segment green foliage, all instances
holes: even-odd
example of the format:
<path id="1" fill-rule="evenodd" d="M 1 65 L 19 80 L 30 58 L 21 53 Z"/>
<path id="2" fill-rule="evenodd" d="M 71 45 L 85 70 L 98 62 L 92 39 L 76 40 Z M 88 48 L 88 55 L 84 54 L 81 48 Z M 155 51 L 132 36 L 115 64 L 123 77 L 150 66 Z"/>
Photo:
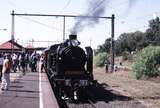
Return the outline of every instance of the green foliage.
<path id="1" fill-rule="evenodd" d="M 108 54 L 104 52 L 102 53 L 98 53 L 94 58 L 94 62 L 95 66 L 101 67 L 105 65 L 105 62 L 108 57 Z"/>
<path id="2" fill-rule="evenodd" d="M 149 27 L 146 31 L 146 35 L 145 36 L 146 40 L 149 45 L 160 45 L 160 20 L 157 16 L 157 18 L 149 21 Z"/>
<path id="3" fill-rule="evenodd" d="M 160 47 L 157 46 L 157 47 L 150 46 L 145 48 L 141 51 L 140 51 L 136 58 L 135 63 L 134 63 L 132 68 L 134 73 L 135 73 L 135 75 L 137 79 L 141 79 L 147 77 L 154 77 L 160 75 Z"/>
<path id="4" fill-rule="evenodd" d="M 131 55 L 129 52 L 125 51 L 123 52 L 122 53 L 122 59 L 124 60 L 128 60 L 130 55 Z"/>
<path id="5" fill-rule="evenodd" d="M 104 44 L 98 46 L 98 48 L 96 52 L 100 53 L 105 52 L 109 53 L 110 51 L 111 43 L 110 45 L 111 41 L 111 38 L 107 38 L 109 39 L 106 39 Z"/>
<path id="6" fill-rule="evenodd" d="M 116 39 L 115 47 L 117 54 L 121 54 L 120 55 L 127 51 L 127 52 L 131 53 L 132 51 L 136 51 L 136 50 L 141 48 L 144 42 L 144 33 L 143 33 L 139 31 L 135 31 L 137 32 L 129 33 L 125 33 L 121 34 L 117 40 Z"/>
<path id="7" fill-rule="evenodd" d="M 130 53 L 133 51 L 137 50 L 135 49 L 139 49 L 143 48 L 145 42 L 144 37 L 144 33 L 140 32 L 141 31 L 137 31 L 133 33 L 125 33 L 121 34 L 117 40 L 115 41 L 114 42 L 115 47 L 114 45 L 114 47 L 116 55 L 122 55 L 123 52 L 126 51 Z M 104 44 L 100 45 L 96 51 L 98 53 L 105 52 L 109 53 L 110 52 L 111 44 L 111 38 L 107 38 L 109 39 L 106 39 Z"/>
<path id="8" fill-rule="evenodd" d="M 114 55 L 123 55 L 124 59 L 128 59 L 130 57 L 130 53 L 133 51 L 140 51 L 138 55 L 136 55 L 137 57 L 136 61 L 133 66 L 133 70 L 135 73 L 137 79 L 140 79 L 146 77 L 153 77 L 159 75 L 160 75 L 160 47 L 152 47 L 155 46 L 160 46 L 160 20 L 158 17 L 155 19 L 153 19 L 149 21 L 149 27 L 144 33 L 139 31 L 134 32 L 130 33 L 124 33 L 119 36 L 117 40 L 114 41 L 114 51 L 116 54 Z M 106 58 L 102 58 L 104 57 L 100 54 L 99 56 L 99 53 L 105 52 L 109 53 L 110 52 L 111 44 L 111 39 L 109 38 L 107 39 L 106 39 L 104 44 L 100 45 L 98 49 L 96 50 L 96 54 L 98 54 L 95 58 L 95 64 L 98 66 L 103 66 Z M 107 57 L 106 55 L 105 57 Z M 145 48 L 146 47 L 148 48 Z M 141 50 L 142 49 L 144 50 Z"/>
<path id="9" fill-rule="evenodd" d="M 155 46 L 160 45 L 160 19 L 158 17 L 155 19 L 153 19 L 149 21 L 149 28 L 144 33 L 139 31 L 128 33 L 124 33 L 119 36 L 118 39 L 114 41 L 115 45 L 114 47 L 116 55 L 121 55 L 126 51 L 130 53 L 133 51 L 141 50 L 142 49 L 150 45 L 154 45 Z M 105 52 L 109 53 L 111 46 L 111 38 L 107 38 L 109 39 L 106 39 L 104 44 L 100 45 L 96 51 L 97 53 L 101 52 Z"/>

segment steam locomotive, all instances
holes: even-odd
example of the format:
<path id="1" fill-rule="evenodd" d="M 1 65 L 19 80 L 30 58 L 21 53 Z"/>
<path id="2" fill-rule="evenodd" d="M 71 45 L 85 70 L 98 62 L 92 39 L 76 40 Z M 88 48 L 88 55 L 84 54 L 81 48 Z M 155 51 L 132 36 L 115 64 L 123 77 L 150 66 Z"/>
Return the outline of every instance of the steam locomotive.
<path id="1" fill-rule="evenodd" d="M 77 39 L 77 35 L 69 35 L 69 39 L 62 43 L 53 45 L 44 51 L 45 53 L 45 69 L 52 85 L 53 87 L 54 92 L 57 98 L 58 97 L 59 97 L 63 99 L 71 99 L 75 100 L 79 99 L 83 91 L 88 88 L 96 84 L 97 81 L 93 79 L 93 52 L 91 47 L 85 47 L 85 50 L 84 50 L 80 47 L 79 46 L 80 42 Z"/>

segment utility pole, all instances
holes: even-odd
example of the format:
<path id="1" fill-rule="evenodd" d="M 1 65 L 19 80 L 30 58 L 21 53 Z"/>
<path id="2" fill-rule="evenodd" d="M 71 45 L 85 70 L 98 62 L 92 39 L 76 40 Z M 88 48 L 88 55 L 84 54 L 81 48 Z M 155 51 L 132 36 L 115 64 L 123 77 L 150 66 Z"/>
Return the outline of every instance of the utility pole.
<path id="1" fill-rule="evenodd" d="M 114 24 L 115 16 L 116 15 L 112 14 L 111 21 L 111 72 L 115 71 L 114 70 Z"/>
<path id="2" fill-rule="evenodd" d="M 64 20 L 63 18 L 63 42 L 65 39 L 65 16 L 63 16 Z"/>
<path id="3" fill-rule="evenodd" d="M 14 17 L 15 15 L 13 10 L 11 16 L 12 14 L 12 24 L 11 28 L 12 26 L 11 31 L 11 44 L 12 42 L 11 47 L 11 51 L 12 55 L 14 51 L 14 43 L 13 45 L 14 41 L 14 32 L 15 28 L 13 27 L 15 26 L 14 23 L 15 25 L 14 21 Z"/>

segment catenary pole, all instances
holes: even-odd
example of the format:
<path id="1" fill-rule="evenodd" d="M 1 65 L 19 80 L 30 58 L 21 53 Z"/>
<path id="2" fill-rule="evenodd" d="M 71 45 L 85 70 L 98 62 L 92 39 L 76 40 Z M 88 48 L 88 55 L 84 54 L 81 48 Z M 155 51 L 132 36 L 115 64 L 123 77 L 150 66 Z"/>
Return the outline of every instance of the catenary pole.
<path id="1" fill-rule="evenodd" d="M 115 16 L 116 15 L 112 14 L 111 23 L 111 72 L 113 72 L 114 68 L 114 24 Z"/>
<path id="2" fill-rule="evenodd" d="M 65 16 L 63 16 L 63 42 L 65 39 Z"/>
<path id="3" fill-rule="evenodd" d="M 11 47 L 11 52 L 13 55 L 14 49 L 14 39 L 15 27 L 15 23 L 14 19 L 15 15 L 13 10 L 12 12 L 11 16 L 12 14 L 12 19 L 11 32 L 11 44 L 12 42 Z"/>

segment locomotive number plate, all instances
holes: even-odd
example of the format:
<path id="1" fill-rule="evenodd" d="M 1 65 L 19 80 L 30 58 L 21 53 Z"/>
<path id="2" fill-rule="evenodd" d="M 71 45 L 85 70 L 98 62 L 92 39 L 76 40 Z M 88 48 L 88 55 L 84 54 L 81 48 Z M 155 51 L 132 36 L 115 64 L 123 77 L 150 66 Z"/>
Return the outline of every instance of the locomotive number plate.
<path id="1" fill-rule="evenodd" d="M 80 75 L 84 74 L 84 71 L 65 71 L 65 75 Z"/>

